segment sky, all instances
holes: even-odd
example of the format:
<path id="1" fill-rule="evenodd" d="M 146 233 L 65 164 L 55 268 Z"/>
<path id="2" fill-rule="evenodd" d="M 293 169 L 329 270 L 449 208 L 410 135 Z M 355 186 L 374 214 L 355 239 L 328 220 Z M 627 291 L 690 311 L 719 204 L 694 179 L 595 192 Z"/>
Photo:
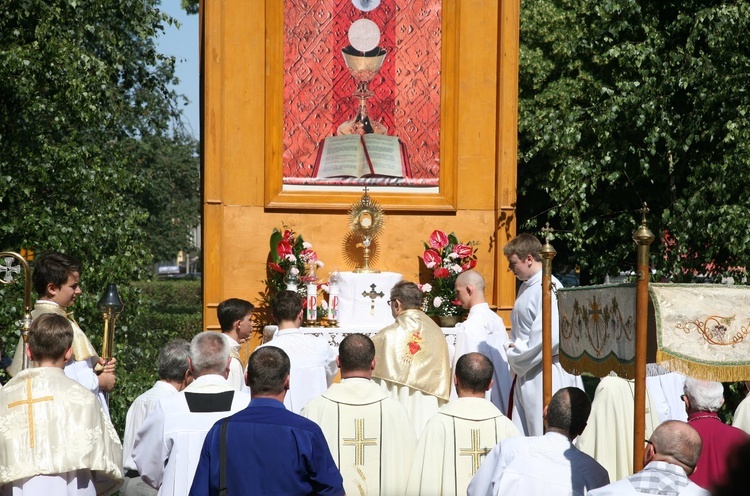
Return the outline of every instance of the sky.
<path id="1" fill-rule="evenodd" d="M 183 112 L 183 121 L 188 131 L 198 140 L 200 131 L 199 112 L 199 36 L 198 15 L 187 15 L 180 7 L 180 0 L 163 0 L 159 8 L 178 21 L 180 26 L 165 26 L 165 32 L 156 39 L 157 48 L 161 53 L 176 57 L 176 75 L 180 82 L 175 88 L 178 94 L 184 94 L 190 102 L 185 106 L 181 105 Z"/>

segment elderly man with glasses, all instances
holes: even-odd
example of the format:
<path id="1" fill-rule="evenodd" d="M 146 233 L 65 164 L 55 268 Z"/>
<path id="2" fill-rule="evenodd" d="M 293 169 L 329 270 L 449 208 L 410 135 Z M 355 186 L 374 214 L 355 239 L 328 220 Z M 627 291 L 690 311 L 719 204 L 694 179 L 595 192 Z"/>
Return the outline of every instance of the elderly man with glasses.
<path id="1" fill-rule="evenodd" d="M 422 292 L 414 282 L 401 281 L 392 288 L 389 302 L 395 322 L 379 331 L 372 339 L 376 349 L 376 365 L 371 377 L 393 398 L 399 401 L 406 409 L 417 436 L 421 434 L 422 430 L 427 422 L 449 398 L 451 385 L 451 371 L 447 344 L 441 329 L 421 310 L 422 300 Z"/>

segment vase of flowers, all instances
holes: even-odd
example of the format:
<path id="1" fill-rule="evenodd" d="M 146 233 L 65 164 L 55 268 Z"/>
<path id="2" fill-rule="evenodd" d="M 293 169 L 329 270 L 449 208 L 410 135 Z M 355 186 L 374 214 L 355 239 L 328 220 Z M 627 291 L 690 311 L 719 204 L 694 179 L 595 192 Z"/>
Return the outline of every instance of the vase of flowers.
<path id="1" fill-rule="evenodd" d="M 275 227 L 269 240 L 270 250 L 267 267 L 266 292 L 263 300 L 269 305 L 277 292 L 287 290 L 295 280 L 299 281 L 296 290 L 304 299 L 307 295 L 307 283 L 317 283 L 315 270 L 324 266 L 323 262 L 318 260 L 316 252 L 312 249 L 312 245 L 304 240 L 302 236 L 297 234 L 287 226 L 283 226 L 283 231 Z"/>
<path id="2" fill-rule="evenodd" d="M 432 272 L 432 280 L 420 286 L 424 294 L 423 309 L 429 316 L 462 316 L 465 312 L 455 294 L 455 281 L 459 274 L 476 266 L 476 247 L 478 243 L 474 241 L 460 243 L 454 233 L 447 234 L 439 230 L 434 230 L 424 245 L 425 250 L 421 258 L 426 268 Z"/>

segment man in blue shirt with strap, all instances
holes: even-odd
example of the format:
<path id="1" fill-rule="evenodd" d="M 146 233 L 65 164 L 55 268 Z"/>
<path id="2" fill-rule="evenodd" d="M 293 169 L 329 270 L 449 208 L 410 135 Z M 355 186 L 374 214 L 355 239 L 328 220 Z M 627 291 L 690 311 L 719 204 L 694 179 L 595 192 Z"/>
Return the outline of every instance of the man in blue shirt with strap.
<path id="1" fill-rule="evenodd" d="M 283 401 L 289 387 L 290 361 L 286 353 L 278 347 L 266 346 L 256 350 L 248 360 L 247 383 L 251 390 L 252 399 L 248 407 L 227 419 L 225 434 L 225 484 L 228 494 L 266 494 L 343 496 L 344 492 L 342 477 L 334 462 L 320 427 L 312 421 L 285 409 Z M 218 495 L 220 490 L 220 461 L 223 421 L 219 421 L 211 429 L 206 437 L 190 493 L 191 496 Z"/>

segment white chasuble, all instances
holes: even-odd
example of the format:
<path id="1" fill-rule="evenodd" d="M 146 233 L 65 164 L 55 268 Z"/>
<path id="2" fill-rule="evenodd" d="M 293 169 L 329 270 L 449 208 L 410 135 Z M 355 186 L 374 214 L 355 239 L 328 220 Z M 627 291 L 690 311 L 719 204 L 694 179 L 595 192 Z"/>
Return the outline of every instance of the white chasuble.
<path id="1" fill-rule="evenodd" d="M 416 439 L 405 410 L 398 402 L 392 399 L 376 384 L 366 378 L 349 378 L 331 386 L 323 395 L 313 400 L 303 409 L 302 415 L 320 424 L 332 455 L 342 475 L 347 495 L 390 495 L 403 494 L 416 443 Z"/>
<path id="2" fill-rule="evenodd" d="M 122 449 L 118 435 L 96 398 L 86 389 L 66 376 L 61 368 L 41 367 L 20 371 L 0 392 L 0 485 L 6 491 L 10 485 L 14 487 L 13 494 L 23 494 L 23 488 L 16 487 L 21 483 L 28 488 L 34 485 L 34 476 L 60 474 L 62 482 L 79 474 L 84 481 L 90 478 L 96 488 L 96 494 L 103 495 L 113 494 L 122 482 Z"/>
<path id="3" fill-rule="evenodd" d="M 470 481 L 486 456 L 501 440 L 520 435 L 519 429 L 490 402 L 484 398 L 464 397 L 449 402 L 428 422 L 419 440 L 405 495 L 437 496 L 465 495 Z"/>

